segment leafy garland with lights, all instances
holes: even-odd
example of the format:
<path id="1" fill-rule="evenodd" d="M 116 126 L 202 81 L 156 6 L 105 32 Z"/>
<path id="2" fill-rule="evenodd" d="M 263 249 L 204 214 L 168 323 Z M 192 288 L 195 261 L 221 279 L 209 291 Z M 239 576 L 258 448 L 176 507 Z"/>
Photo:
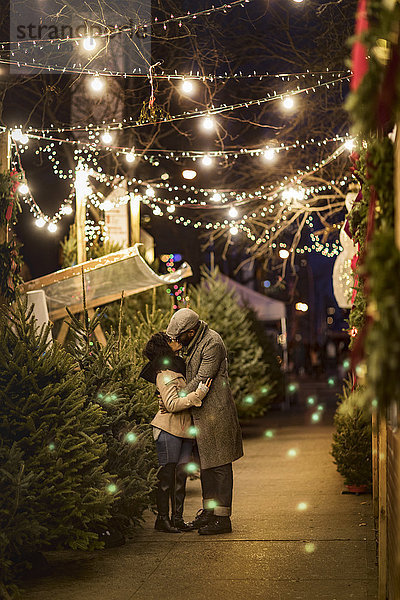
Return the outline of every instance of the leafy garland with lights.
<path id="1" fill-rule="evenodd" d="M 360 243 L 364 249 L 364 256 L 358 268 L 360 274 L 364 279 L 364 288 L 367 298 L 364 325 L 353 350 L 353 362 L 358 364 L 356 371 L 362 382 L 366 373 L 368 399 L 384 413 L 392 400 L 400 397 L 400 384 L 398 376 L 398 366 L 400 362 L 400 324 L 397 316 L 400 303 L 400 284 L 398 276 L 400 268 L 400 253 L 395 242 L 394 146 L 391 139 L 385 136 L 396 121 L 400 99 L 398 95 L 399 61 L 397 37 L 392 35 L 400 20 L 400 7 L 398 3 L 374 2 L 367 2 L 369 24 L 365 25 L 362 40 L 364 47 L 364 63 L 360 62 L 361 83 L 349 97 L 348 106 L 352 114 L 355 129 L 363 135 L 366 148 L 365 157 L 361 153 L 358 174 L 362 186 L 363 202 L 354 212 L 353 222 L 357 227 Z M 378 135 L 370 133 L 378 131 Z M 384 51 L 379 51 L 380 45 Z"/>
<path id="2" fill-rule="evenodd" d="M 6 233 L 4 242 L 0 244 L 0 267 L 1 295 L 8 303 L 15 299 L 16 290 L 22 281 L 20 274 L 22 263 L 22 259 L 19 254 L 20 245 L 13 239 L 8 240 L 7 232 L 9 225 L 16 222 L 18 212 L 22 211 L 16 191 L 19 184 L 19 177 L 16 171 L 6 172 L 0 174 L 0 226 Z"/>

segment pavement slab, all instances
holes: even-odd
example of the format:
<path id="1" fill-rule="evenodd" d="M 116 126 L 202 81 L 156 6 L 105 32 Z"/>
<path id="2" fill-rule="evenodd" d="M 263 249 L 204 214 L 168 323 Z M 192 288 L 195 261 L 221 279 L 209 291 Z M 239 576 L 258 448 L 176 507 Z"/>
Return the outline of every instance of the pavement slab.
<path id="1" fill-rule="evenodd" d="M 125 546 L 91 553 L 69 551 L 48 553 L 49 571 L 45 576 L 31 576 L 25 582 L 24 600 L 240 600 L 244 598 L 275 600 L 376 600 L 377 578 L 375 536 L 370 495 L 342 495 L 343 481 L 337 473 L 330 454 L 332 434 L 331 418 L 332 410 L 316 425 L 311 424 L 308 412 L 292 410 L 290 415 L 276 411 L 245 426 L 245 457 L 234 464 L 235 487 L 232 534 L 208 537 L 193 532 L 169 535 L 153 531 L 154 516 L 149 512 L 144 525 Z M 201 505 L 200 483 L 189 480 L 184 518 L 191 520 Z M 264 432 L 273 430 L 273 437 L 266 437 Z"/>

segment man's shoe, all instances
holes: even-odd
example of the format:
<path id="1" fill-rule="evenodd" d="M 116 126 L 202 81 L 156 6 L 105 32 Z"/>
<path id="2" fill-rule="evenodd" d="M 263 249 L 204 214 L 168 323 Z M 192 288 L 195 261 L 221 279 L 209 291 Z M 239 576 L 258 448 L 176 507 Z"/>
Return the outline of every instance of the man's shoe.
<path id="1" fill-rule="evenodd" d="M 194 529 L 192 523 L 186 523 L 182 517 L 172 517 L 171 522 L 172 526 L 178 529 L 183 532 L 193 531 Z"/>
<path id="2" fill-rule="evenodd" d="M 167 533 L 181 533 L 181 531 L 175 527 L 172 526 L 170 520 L 168 516 L 164 516 L 158 515 L 154 526 L 155 530 Z"/>
<path id="3" fill-rule="evenodd" d="M 198 533 L 201 535 L 212 535 L 228 533 L 232 533 L 232 528 L 230 518 L 226 516 L 214 516 L 214 518 L 207 524 L 199 529 Z"/>
<path id="4" fill-rule="evenodd" d="M 195 519 L 191 522 L 187 524 L 193 529 L 199 529 L 204 526 L 208 524 L 213 517 L 213 512 L 209 510 L 205 509 L 200 509 L 197 513 Z"/>

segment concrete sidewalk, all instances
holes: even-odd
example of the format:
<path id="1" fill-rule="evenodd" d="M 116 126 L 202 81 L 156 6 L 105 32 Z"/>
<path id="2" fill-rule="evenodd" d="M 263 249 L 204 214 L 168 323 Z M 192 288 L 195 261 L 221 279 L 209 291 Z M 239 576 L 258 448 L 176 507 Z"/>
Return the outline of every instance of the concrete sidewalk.
<path id="1" fill-rule="evenodd" d="M 153 531 L 154 517 L 150 514 L 143 530 L 123 547 L 90 553 L 78 552 L 48 553 L 51 569 L 47 576 L 27 580 L 23 600 L 221 600 L 263 599 L 272 600 L 376 600 L 375 544 L 370 496 L 341 495 L 342 479 L 336 472 L 330 453 L 332 429 L 329 411 L 318 425 L 312 425 L 309 412 L 296 408 L 289 413 L 273 412 L 245 428 L 245 457 L 234 464 L 235 490 L 232 534 L 209 537 L 198 536 L 197 532 L 169 535 Z M 200 505 L 200 486 L 198 481 L 189 482 L 185 513 L 187 519 L 192 518 Z"/>

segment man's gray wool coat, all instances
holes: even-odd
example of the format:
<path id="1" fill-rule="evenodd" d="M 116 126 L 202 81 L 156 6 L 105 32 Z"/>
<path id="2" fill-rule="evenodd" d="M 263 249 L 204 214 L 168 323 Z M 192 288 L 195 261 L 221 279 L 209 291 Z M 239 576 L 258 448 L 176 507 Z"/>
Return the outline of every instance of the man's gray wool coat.
<path id="1" fill-rule="evenodd" d="M 227 352 L 222 339 L 218 333 L 208 328 L 207 323 L 201 322 L 199 330 L 189 346 L 186 361 L 186 373 L 187 385 L 184 390 L 188 393 L 195 390 L 200 381 L 205 382 L 208 377 L 213 379 L 210 390 L 204 399 L 201 407 L 191 409 L 194 425 L 197 429 L 196 438 L 199 452 L 201 469 L 206 469 L 230 463 L 243 456 L 242 437 L 236 409 L 229 384 L 228 373 Z"/>

